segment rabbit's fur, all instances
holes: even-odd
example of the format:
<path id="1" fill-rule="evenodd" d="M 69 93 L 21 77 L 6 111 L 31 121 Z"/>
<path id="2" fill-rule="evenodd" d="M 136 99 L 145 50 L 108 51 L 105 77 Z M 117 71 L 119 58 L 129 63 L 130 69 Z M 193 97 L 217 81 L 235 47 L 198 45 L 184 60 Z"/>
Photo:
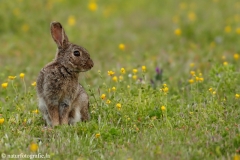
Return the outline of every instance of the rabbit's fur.
<path id="1" fill-rule="evenodd" d="M 47 125 L 55 126 L 61 124 L 73 124 L 80 121 L 86 121 L 90 119 L 89 108 L 89 100 L 88 96 L 83 87 L 79 84 L 78 80 L 79 72 L 84 72 L 90 70 L 93 66 L 93 62 L 87 50 L 80 46 L 70 43 L 66 34 L 62 26 L 59 22 L 51 22 L 51 34 L 54 41 L 56 42 L 58 49 L 54 60 L 45 66 L 40 72 L 37 81 L 37 92 L 39 103 L 39 109 L 42 113 Z"/>

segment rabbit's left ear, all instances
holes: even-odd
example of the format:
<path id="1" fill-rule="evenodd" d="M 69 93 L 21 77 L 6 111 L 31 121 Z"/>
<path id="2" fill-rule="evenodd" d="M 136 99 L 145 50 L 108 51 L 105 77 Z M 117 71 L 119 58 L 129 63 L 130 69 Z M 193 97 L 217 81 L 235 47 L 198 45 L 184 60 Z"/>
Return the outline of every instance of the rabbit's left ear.
<path id="1" fill-rule="evenodd" d="M 64 48 L 64 47 L 68 42 L 68 38 L 62 26 L 59 22 L 52 22 L 51 25 L 51 34 L 53 39 L 56 43 L 59 49 L 60 48 Z"/>

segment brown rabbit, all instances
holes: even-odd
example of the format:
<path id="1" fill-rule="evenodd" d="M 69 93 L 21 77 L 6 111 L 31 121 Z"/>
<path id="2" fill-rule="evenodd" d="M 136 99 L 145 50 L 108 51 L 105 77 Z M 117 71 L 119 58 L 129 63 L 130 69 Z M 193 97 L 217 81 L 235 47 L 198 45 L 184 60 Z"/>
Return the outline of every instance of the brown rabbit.
<path id="1" fill-rule="evenodd" d="M 89 100 L 88 96 L 83 87 L 79 84 L 78 80 L 79 72 L 84 72 L 90 70 L 94 65 L 92 60 L 87 50 L 80 46 L 70 43 L 66 34 L 62 26 L 59 22 L 51 22 L 51 34 L 54 41 L 56 42 L 58 49 L 54 60 L 45 66 L 40 72 L 37 81 L 37 92 L 39 103 L 39 109 L 42 113 L 47 125 L 55 126 L 61 124 L 73 124 L 80 121 L 86 121 L 90 119 L 89 108 Z"/>

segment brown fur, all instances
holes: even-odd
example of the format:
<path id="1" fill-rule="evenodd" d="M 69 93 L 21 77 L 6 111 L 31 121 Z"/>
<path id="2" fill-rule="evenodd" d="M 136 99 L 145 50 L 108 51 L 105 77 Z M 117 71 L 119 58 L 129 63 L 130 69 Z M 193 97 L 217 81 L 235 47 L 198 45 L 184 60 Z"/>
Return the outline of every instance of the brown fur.
<path id="1" fill-rule="evenodd" d="M 85 72 L 93 67 L 93 63 L 87 50 L 80 46 L 70 43 L 66 34 L 62 26 L 59 22 L 51 22 L 51 34 L 54 41 L 56 42 L 58 49 L 55 59 L 44 67 L 40 72 L 37 81 L 37 91 L 39 102 L 39 108 L 42 113 L 45 120 L 48 125 L 55 126 L 61 124 L 73 124 L 81 120 L 86 121 L 90 119 L 89 108 L 89 99 L 87 94 L 83 88 L 78 82 L 79 72 Z M 81 54 L 77 56 L 74 55 L 74 51 L 77 51 Z"/>

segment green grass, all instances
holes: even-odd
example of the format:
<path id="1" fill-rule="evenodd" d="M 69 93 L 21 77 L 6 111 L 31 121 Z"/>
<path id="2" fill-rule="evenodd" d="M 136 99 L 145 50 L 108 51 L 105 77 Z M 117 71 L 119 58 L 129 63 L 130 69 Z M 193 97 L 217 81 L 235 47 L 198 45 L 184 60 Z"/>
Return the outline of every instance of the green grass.
<path id="1" fill-rule="evenodd" d="M 187 0 L 177 1 L 173 0 L 163 1 L 155 0 L 127 1 L 115 0 L 95 1 L 98 7 L 96 11 L 89 10 L 90 1 L 44 0 L 46 1 L 14 0 L 12 1 L 0 1 L 0 49 L 0 83 L 8 83 L 7 88 L 0 88 L 0 123 L 4 118 L 4 122 L 0 124 L 0 154 L 5 153 L 6 155 L 33 154 L 49 155 L 51 159 L 151 159 L 239 159 L 240 145 L 240 99 L 235 95 L 240 93 L 240 59 L 236 56 L 240 54 L 240 2 L 236 0 L 227 1 L 221 0 L 200 1 L 196 0 Z M 95 64 L 92 70 L 80 75 L 80 81 L 90 96 L 91 120 L 86 123 L 79 123 L 74 126 L 59 126 L 53 129 L 44 127 L 44 122 L 41 114 L 36 111 L 38 107 L 35 87 L 30 84 L 35 81 L 40 69 L 55 57 L 56 46 L 51 37 L 49 29 L 50 22 L 55 20 L 62 23 L 70 40 L 86 48 L 89 52 Z M 70 25 L 68 19 L 72 16 L 76 21 L 74 25 Z M 160 75 L 155 71 L 158 66 L 163 71 Z M 181 35 L 174 34 L 176 29 L 181 29 Z M 38 146 L 37 150 L 31 149 L 31 143 Z M 125 44 L 125 50 L 119 49 L 119 44 Z M 204 78 L 202 82 L 196 82 L 196 77 Z M 19 73 L 25 73 L 24 80 L 19 77 Z M 108 71 L 115 71 L 113 76 L 108 76 Z M 17 76 L 14 80 L 10 80 L 7 76 Z M 111 79 L 115 76 L 118 78 L 117 83 Z M 146 66 L 146 72 L 141 71 L 142 66 Z M 121 68 L 126 70 L 125 74 L 120 73 Z M 122 104 L 120 109 L 116 107 L 118 103 Z M 101 99 L 102 94 L 106 95 L 106 99 Z M 132 69 L 138 69 L 137 73 L 133 73 Z M 190 75 L 191 71 L 195 71 L 195 75 Z M 188 83 L 191 78 L 195 83 Z M 161 110 L 162 105 L 167 110 Z M 117 88 L 114 92 L 111 87 Z M 123 76 L 123 81 L 118 77 Z M 133 79 L 134 74 L 137 78 Z M 108 99 L 111 103 L 107 104 Z"/>

